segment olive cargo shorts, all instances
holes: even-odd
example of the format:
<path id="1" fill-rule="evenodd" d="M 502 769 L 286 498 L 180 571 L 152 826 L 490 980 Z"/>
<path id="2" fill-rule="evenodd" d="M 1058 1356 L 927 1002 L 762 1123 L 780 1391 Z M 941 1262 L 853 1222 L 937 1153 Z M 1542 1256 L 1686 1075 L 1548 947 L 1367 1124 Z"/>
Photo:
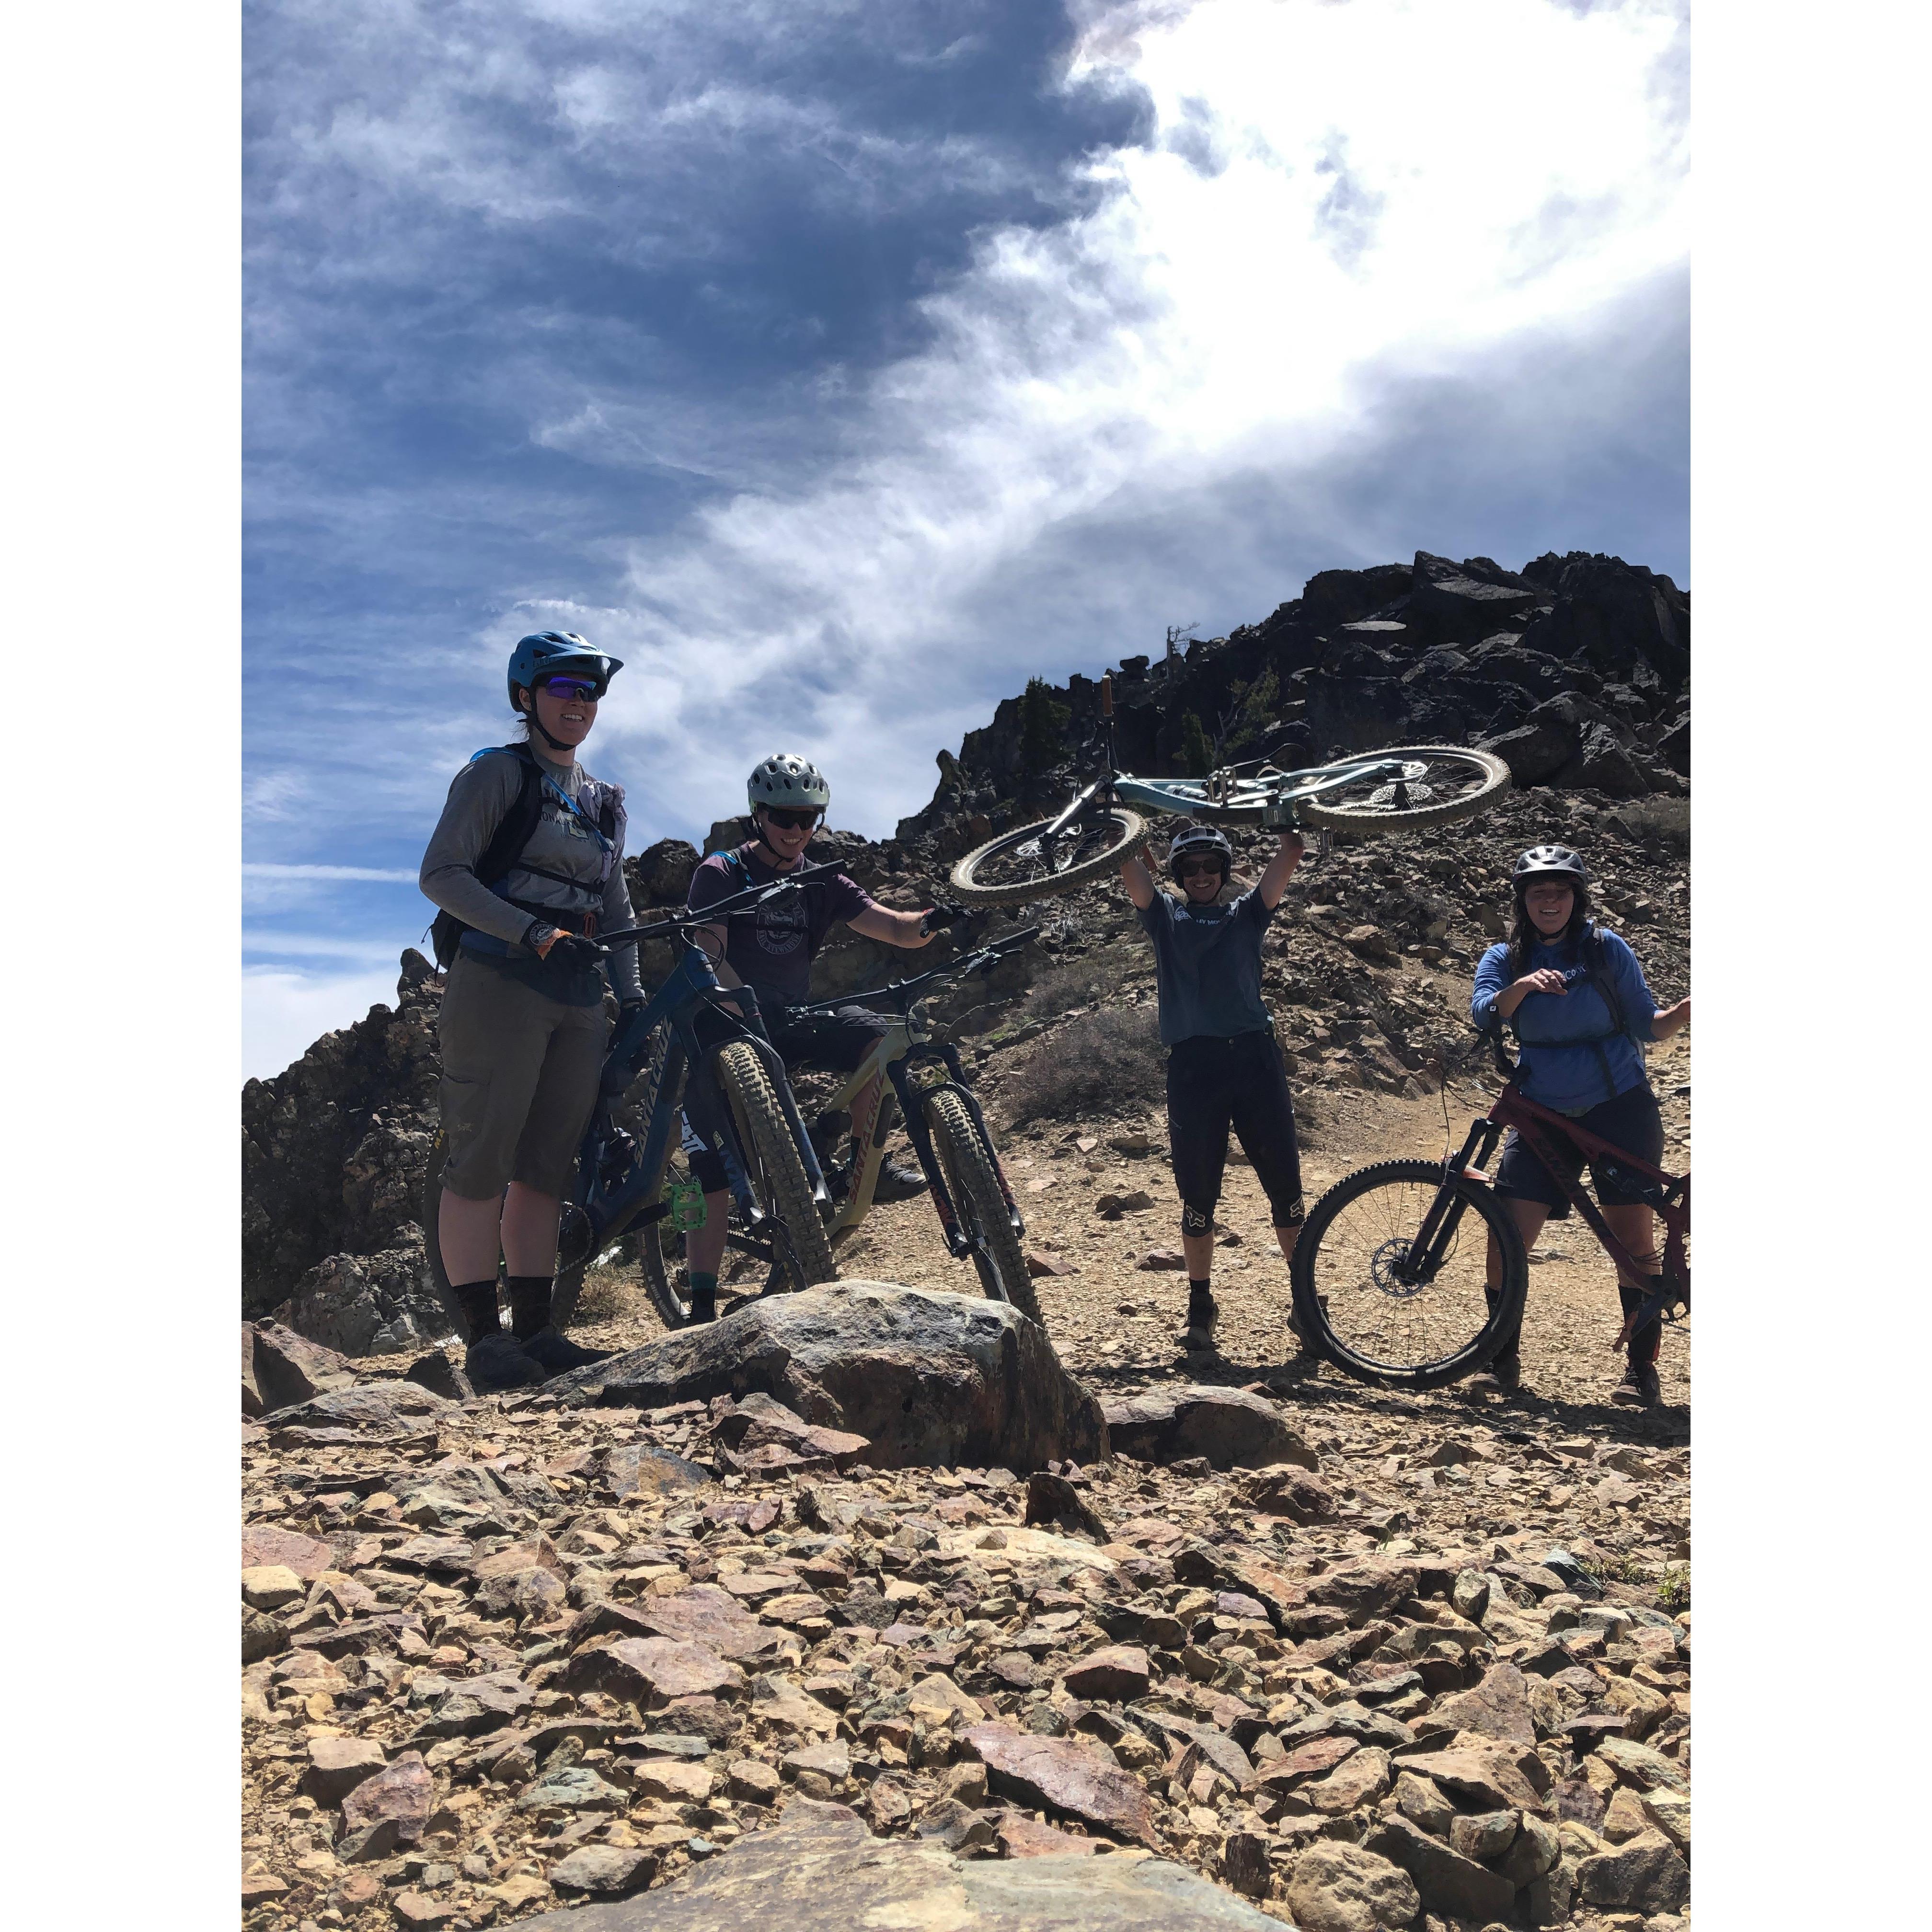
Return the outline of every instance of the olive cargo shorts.
<path id="1" fill-rule="evenodd" d="M 572 1166 L 596 1100 L 609 1028 L 602 1006 L 560 1004 L 466 955 L 460 955 L 449 970 L 438 1024 L 442 1061 L 441 1112 L 447 1149 L 442 1185 L 460 1198 L 482 1200 L 495 1198 L 512 1180 L 550 1196 L 566 1192 Z"/>

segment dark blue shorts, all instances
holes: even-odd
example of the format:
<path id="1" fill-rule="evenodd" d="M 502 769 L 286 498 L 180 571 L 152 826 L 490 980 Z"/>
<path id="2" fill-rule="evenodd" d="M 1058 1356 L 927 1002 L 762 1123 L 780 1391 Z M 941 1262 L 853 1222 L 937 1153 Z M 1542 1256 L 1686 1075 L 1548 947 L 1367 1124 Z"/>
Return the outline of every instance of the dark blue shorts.
<path id="1" fill-rule="evenodd" d="M 1648 1083 L 1638 1085 L 1588 1110 L 1578 1118 L 1576 1124 L 1655 1166 L 1662 1163 L 1664 1132 L 1658 1102 Z M 1568 1199 L 1537 1155 L 1512 1128 L 1505 1137 L 1493 1190 L 1498 1196 L 1543 1203 L 1551 1209 L 1551 1219 L 1568 1218 L 1571 1211 Z M 1599 1207 L 1638 1204 L 1640 1197 L 1618 1186 L 1600 1158 L 1589 1161 L 1595 1196 Z M 1576 1144 L 1551 1126 L 1542 1136 L 1562 1167 L 1565 1178 L 1574 1182 L 1582 1170 L 1586 1157 Z"/>

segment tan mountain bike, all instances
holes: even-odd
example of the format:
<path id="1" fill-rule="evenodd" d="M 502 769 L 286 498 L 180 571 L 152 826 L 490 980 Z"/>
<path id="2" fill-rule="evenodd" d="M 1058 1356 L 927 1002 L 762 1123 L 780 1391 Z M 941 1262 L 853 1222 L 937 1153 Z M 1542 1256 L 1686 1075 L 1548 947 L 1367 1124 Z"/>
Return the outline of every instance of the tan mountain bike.
<path id="1" fill-rule="evenodd" d="M 833 1205 L 826 1228 L 834 1253 L 850 1240 L 871 1210 L 890 1131 L 902 1114 L 950 1249 L 956 1258 L 971 1259 L 987 1296 L 1005 1300 L 1036 1322 L 1042 1318 L 1022 1245 L 1024 1225 L 955 1046 L 936 1036 L 926 1012 L 925 999 L 940 984 L 986 970 L 1036 937 L 1040 928 L 1031 926 L 911 979 L 785 1011 L 787 1030 L 855 1004 L 891 1011 L 896 1021 L 809 1126 Z"/>

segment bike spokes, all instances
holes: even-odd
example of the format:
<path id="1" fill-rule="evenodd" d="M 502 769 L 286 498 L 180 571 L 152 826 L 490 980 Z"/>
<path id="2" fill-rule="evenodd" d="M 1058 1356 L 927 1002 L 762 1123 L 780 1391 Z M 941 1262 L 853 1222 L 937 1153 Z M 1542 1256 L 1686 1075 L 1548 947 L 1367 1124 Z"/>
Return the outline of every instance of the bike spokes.
<path id="1" fill-rule="evenodd" d="M 1390 1180 L 1347 1202 L 1328 1226 L 1312 1258 L 1314 1287 L 1324 1304 L 1328 1324 L 1337 1342 L 1358 1358 L 1404 1370 L 1446 1360 L 1466 1348 L 1484 1329 L 1490 1312 L 1485 1292 L 1486 1230 L 1455 1201 L 1429 1226 L 1440 1190 L 1436 1180 Z"/>

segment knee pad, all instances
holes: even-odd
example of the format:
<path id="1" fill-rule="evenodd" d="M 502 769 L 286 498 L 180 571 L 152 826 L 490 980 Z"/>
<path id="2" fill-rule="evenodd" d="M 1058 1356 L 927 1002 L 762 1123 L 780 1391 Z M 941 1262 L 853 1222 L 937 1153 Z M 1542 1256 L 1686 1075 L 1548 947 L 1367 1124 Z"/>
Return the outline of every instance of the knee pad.
<path id="1" fill-rule="evenodd" d="M 1277 1227 L 1298 1227 L 1306 1221 L 1304 1198 L 1299 1195 L 1285 1208 L 1275 1208 L 1273 1215 L 1273 1224 Z"/>
<path id="2" fill-rule="evenodd" d="M 1212 1208 L 1204 1210 L 1192 1204 L 1184 1204 L 1180 1225 L 1183 1237 L 1196 1238 L 1210 1234 L 1214 1227 L 1214 1215 Z"/>

